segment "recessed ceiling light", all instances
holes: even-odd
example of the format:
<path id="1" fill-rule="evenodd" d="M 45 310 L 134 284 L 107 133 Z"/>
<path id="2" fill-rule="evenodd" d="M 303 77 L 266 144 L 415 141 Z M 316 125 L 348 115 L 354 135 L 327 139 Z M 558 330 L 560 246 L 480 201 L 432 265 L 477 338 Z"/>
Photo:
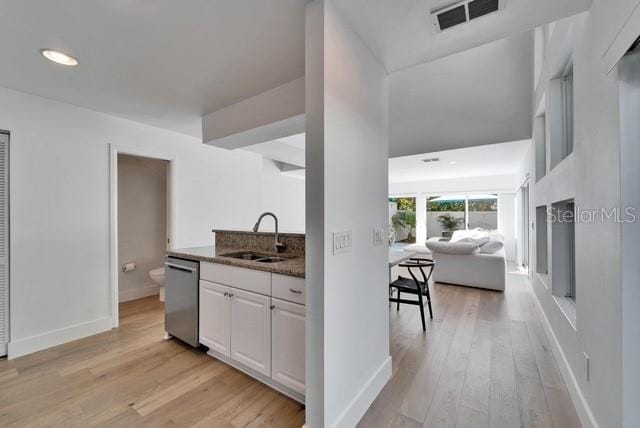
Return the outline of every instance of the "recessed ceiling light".
<path id="1" fill-rule="evenodd" d="M 457 163 L 454 161 L 449 161 L 449 164 L 453 164 L 452 165 Z"/>
<path id="2" fill-rule="evenodd" d="M 67 66 L 74 66 L 78 65 L 78 61 L 73 57 L 69 55 L 59 51 L 50 49 L 44 49 L 40 51 L 44 57 L 56 63 Z"/>

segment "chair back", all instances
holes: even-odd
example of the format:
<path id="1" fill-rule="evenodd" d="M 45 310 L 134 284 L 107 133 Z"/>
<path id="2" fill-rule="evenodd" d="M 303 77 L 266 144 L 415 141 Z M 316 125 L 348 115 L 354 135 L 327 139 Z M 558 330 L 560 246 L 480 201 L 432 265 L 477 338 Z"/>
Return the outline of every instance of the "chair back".
<path id="1" fill-rule="evenodd" d="M 435 261 L 431 259 L 423 258 L 412 258 L 407 261 L 398 265 L 401 267 L 405 267 L 408 271 L 414 281 L 418 284 L 424 287 L 428 287 L 428 282 L 432 275 L 433 271 L 435 267 Z M 412 269 L 417 269 L 420 271 L 422 278 L 422 282 L 417 278 Z M 425 269 L 428 270 L 428 274 L 425 273 Z"/>

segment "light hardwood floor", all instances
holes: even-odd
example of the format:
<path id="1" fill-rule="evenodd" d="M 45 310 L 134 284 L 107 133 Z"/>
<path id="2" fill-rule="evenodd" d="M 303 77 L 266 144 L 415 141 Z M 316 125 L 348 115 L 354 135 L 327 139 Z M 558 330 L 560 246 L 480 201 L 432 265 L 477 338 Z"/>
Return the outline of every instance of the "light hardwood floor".
<path id="1" fill-rule="evenodd" d="M 0 426 L 57 426 L 70 427 L 105 426 L 240 427 L 251 426 L 300 427 L 304 422 L 304 408 L 295 402 L 201 352 L 175 342 L 162 340 L 163 326 L 162 306 L 154 297 L 121 304 L 121 328 L 11 361 L 0 360 Z M 360 423 L 360 427 L 553 427 L 572 428 L 580 424 L 548 345 L 526 277 L 510 273 L 506 293 L 437 284 L 432 287 L 434 321 L 428 321 L 426 334 L 421 331 L 417 307 L 401 306 L 400 313 L 390 307 L 391 349 L 393 360 L 393 376 Z"/>
<path id="2" fill-rule="evenodd" d="M 509 273 L 506 293 L 440 284 L 433 285 L 431 289 L 434 319 L 427 322 L 427 331 L 423 334 L 418 315 L 418 307 L 402 305 L 398 313 L 393 306 L 390 312 L 391 353 L 393 362 L 391 379 L 360 422 L 359 427 L 548 427 L 569 428 L 582 426 L 566 389 L 546 338 L 527 277 L 517 273 Z"/>
<path id="3" fill-rule="evenodd" d="M 204 352 L 190 348 L 175 341 L 163 341 L 163 305 L 158 302 L 157 296 L 120 304 L 121 327 L 117 329 L 14 360 L 0 359 L 0 426 L 47 426 L 70 427 L 105 426 L 130 427 L 140 426 L 203 427 L 301 427 L 304 422 L 304 408 L 296 402 L 252 379 L 246 375 L 208 356 Z"/>

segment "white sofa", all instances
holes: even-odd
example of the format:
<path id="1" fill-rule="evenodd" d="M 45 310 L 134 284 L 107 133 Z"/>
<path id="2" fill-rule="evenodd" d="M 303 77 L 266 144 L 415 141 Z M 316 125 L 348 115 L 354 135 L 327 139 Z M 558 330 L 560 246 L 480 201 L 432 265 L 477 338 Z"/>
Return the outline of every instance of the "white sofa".
<path id="1" fill-rule="evenodd" d="M 494 231 L 470 230 L 472 231 L 456 231 L 449 242 L 443 242 L 438 238 L 431 238 L 424 247 L 412 246 L 406 251 L 417 251 L 421 256 L 434 258 L 436 264 L 432 278 L 437 282 L 501 291 L 505 290 L 506 276 L 506 257 L 502 242 L 504 237 L 498 232 Z M 459 252 L 466 252 L 469 254 L 455 254 Z M 484 251 L 482 248 L 491 243 Z M 498 248 L 495 252 L 486 252 L 491 251 Z M 475 244 L 475 250 L 471 250 Z"/>

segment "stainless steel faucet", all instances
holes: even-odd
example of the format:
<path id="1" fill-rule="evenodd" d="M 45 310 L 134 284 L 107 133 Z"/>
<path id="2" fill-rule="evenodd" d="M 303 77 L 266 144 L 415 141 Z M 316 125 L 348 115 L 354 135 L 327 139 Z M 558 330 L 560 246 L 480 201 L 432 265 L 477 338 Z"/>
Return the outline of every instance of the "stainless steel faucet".
<path id="1" fill-rule="evenodd" d="M 275 224 L 275 242 L 274 246 L 277 253 L 281 251 L 285 248 L 285 245 L 279 241 L 278 222 L 276 215 L 271 212 L 265 212 L 259 216 L 258 220 L 254 226 L 253 232 L 258 232 L 259 227 L 262 220 L 265 216 L 270 216 L 274 218 Z"/>

